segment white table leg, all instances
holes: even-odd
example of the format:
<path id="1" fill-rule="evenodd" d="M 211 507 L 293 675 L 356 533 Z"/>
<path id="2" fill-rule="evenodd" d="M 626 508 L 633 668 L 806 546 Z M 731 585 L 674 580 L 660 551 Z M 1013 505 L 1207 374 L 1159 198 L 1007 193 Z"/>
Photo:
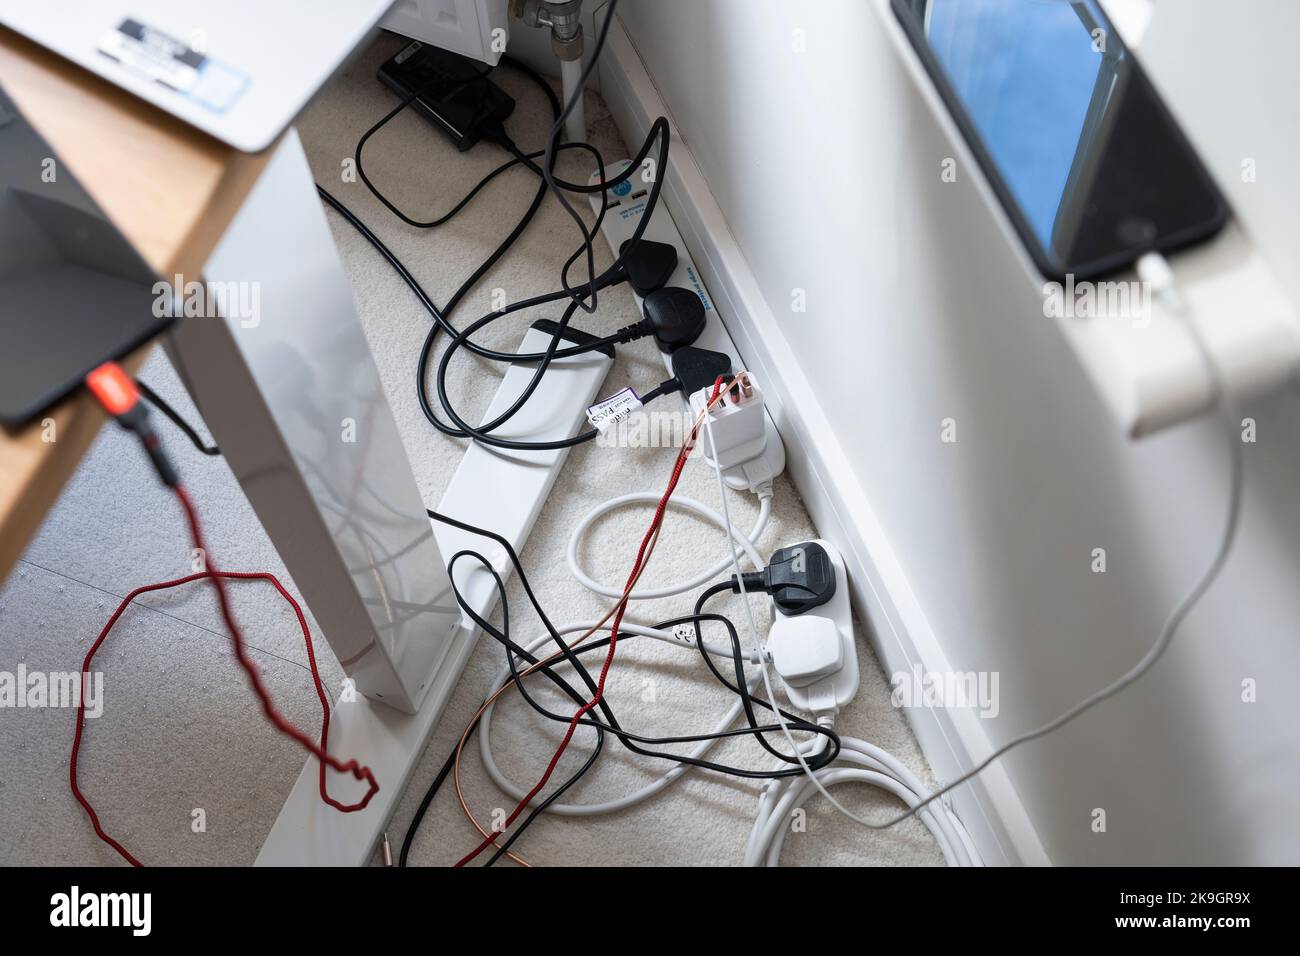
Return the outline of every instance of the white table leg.
<path id="1" fill-rule="evenodd" d="M 452 644 L 460 619 L 442 559 L 380 381 L 298 137 L 290 131 L 205 267 L 207 291 L 226 293 L 220 317 L 189 317 L 179 324 L 170 344 L 170 352 L 220 448 L 333 650 L 361 694 L 413 715 Z"/>

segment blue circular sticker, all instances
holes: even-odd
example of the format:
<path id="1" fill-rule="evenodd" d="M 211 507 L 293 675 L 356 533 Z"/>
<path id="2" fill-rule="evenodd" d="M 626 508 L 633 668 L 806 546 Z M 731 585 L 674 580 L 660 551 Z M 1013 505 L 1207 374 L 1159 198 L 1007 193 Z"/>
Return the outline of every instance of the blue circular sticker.
<path id="1" fill-rule="evenodd" d="M 621 197 L 626 195 L 631 192 L 632 187 L 630 181 L 624 180 L 613 187 L 611 191 L 617 196 Z"/>

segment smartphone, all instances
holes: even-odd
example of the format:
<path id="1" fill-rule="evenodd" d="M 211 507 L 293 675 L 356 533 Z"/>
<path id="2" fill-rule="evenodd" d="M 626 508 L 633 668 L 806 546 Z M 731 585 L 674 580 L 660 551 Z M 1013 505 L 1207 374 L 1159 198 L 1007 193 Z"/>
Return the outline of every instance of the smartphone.
<path id="1" fill-rule="evenodd" d="M 1053 280 L 1093 278 L 1125 268 L 1147 251 L 1169 251 L 1205 240 L 1221 229 L 1228 216 L 1227 204 L 1134 57 L 1095 0 L 892 0 L 894 11 L 1042 275 Z"/>

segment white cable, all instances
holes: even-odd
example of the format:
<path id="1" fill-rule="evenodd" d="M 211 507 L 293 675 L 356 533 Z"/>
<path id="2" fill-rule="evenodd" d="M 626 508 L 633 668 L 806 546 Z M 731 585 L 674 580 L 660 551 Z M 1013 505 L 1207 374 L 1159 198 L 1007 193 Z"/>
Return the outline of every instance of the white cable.
<path id="1" fill-rule="evenodd" d="M 1153 644 L 1134 666 L 1114 681 L 1090 695 L 1052 720 L 1007 742 L 966 773 L 927 796 L 904 813 L 882 823 L 873 823 L 854 814 L 834 799 L 810 769 L 800 749 L 796 747 L 788 725 L 778 711 L 775 716 L 812 786 L 845 816 L 870 829 L 884 830 L 920 813 L 934 801 L 977 775 L 996 760 L 1018 746 L 1051 733 L 1123 690 L 1146 674 L 1165 652 L 1182 622 L 1216 580 L 1230 553 L 1239 522 L 1241 501 L 1243 463 L 1240 442 L 1229 439 L 1230 465 L 1228 506 L 1221 540 L 1208 567 L 1170 613 Z M 1149 253 L 1138 261 L 1138 272 L 1182 319 L 1199 351 L 1211 382 L 1215 402 L 1234 428 L 1226 390 L 1202 336 L 1177 293 L 1171 268 L 1159 253 Z M 737 561 L 736 573 L 740 581 L 740 592 L 751 630 L 758 634 L 745 594 L 743 578 Z M 769 698 L 775 703 L 764 652 L 759 654 L 760 669 Z M 722 472 L 716 469 L 723 502 L 723 516 L 730 530 Z M 714 448 L 709 419 L 705 417 L 705 429 Z"/>
<path id="2" fill-rule="evenodd" d="M 677 763 L 659 778 L 629 795 L 614 800 L 593 804 L 571 804 L 553 803 L 546 808 L 546 812 L 566 816 L 596 816 L 626 809 L 659 793 L 693 767 L 687 763 Z M 517 801 L 523 799 L 527 791 L 510 781 L 498 767 L 491 750 L 491 723 L 495 702 L 486 707 L 480 719 L 479 745 L 481 757 L 487 772 L 498 788 Z M 624 621 L 620 626 L 620 631 L 637 634 L 680 646 L 696 647 L 693 639 L 683 639 L 672 633 Z M 741 713 L 742 703 L 738 696 L 712 733 L 720 733 L 728 729 Z M 594 627 L 595 621 L 563 625 L 556 630 L 561 634 L 586 633 Z M 700 741 L 688 755 L 694 759 L 700 759 L 722 738 Z M 489 697 L 512 678 L 508 665 L 498 676 L 489 692 Z M 705 650 L 715 656 L 733 660 L 732 650 L 705 643 Z M 525 646 L 531 654 L 551 640 L 550 634 L 544 634 Z M 757 678 L 756 674 L 748 678 L 748 688 L 752 691 Z M 607 624 L 598 629 L 607 633 L 611 627 Z"/>
<path id="3" fill-rule="evenodd" d="M 589 512 L 576 526 L 569 540 L 567 558 L 570 569 L 576 580 L 589 590 L 606 597 L 620 599 L 624 589 L 606 585 L 592 579 L 581 565 L 578 552 L 584 537 L 594 522 L 610 512 L 631 504 L 658 504 L 662 497 L 660 493 L 632 493 L 610 499 Z M 676 497 L 669 499 L 669 505 L 690 512 L 724 530 L 736 541 L 735 557 L 748 556 L 756 569 L 762 567 L 762 559 L 756 556 L 755 543 L 762 534 L 770 517 L 773 493 L 770 482 L 758 489 L 759 513 L 752 529 L 747 536 L 734 532 L 716 511 L 693 499 Z M 687 582 L 668 586 L 635 590 L 628 597 L 632 600 L 648 600 L 673 596 L 695 590 L 713 581 L 733 564 L 733 558 L 729 556 Z"/>
<path id="4" fill-rule="evenodd" d="M 840 737 L 841 751 L 835 762 L 816 771 L 817 780 L 825 787 L 846 783 L 867 784 L 892 793 L 910 807 L 916 807 L 927 794 L 923 785 L 903 763 L 886 751 L 866 741 L 848 737 Z M 766 786 L 760 797 L 758 812 L 746 848 L 744 862 L 747 866 L 778 866 L 781 851 L 790 828 L 788 821 L 794 809 L 817 789 L 806 776 L 774 780 Z M 932 833 L 948 866 L 978 866 L 982 863 L 965 828 L 948 806 L 921 809 L 917 817 Z M 825 746 L 819 742 L 802 745 L 804 750 Z"/>

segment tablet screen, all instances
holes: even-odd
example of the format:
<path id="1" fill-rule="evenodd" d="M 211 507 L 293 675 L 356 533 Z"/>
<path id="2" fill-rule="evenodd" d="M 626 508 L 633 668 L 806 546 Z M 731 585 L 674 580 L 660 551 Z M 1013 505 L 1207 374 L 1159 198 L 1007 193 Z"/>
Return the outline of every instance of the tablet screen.
<path id="1" fill-rule="evenodd" d="M 78 387 L 87 373 L 102 362 L 123 357 L 168 326 L 170 291 L 163 302 L 152 271 L 0 89 L 0 424 L 21 426 Z"/>

